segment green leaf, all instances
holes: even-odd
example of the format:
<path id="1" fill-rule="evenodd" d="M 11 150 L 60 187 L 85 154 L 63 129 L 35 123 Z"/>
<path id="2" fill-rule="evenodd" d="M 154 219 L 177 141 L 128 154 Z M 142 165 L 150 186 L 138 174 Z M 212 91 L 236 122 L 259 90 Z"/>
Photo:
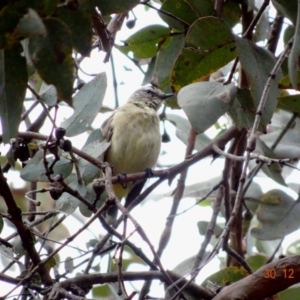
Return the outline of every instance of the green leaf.
<path id="1" fill-rule="evenodd" d="M 246 259 L 246 261 L 249 265 L 253 271 L 254 272 L 256 271 L 264 265 L 267 264 L 268 258 L 266 255 L 261 254 L 257 254 L 252 256 L 251 256 Z"/>
<path id="2" fill-rule="evenodd" d="M 220 117 L 228 111 L 235 97 L 237 89 L 233 83 L 225 86 L 223 84 L 216 82 L 200 82 L 188 85 L 181 89 L 178 94 L 178 102 L 186 114 L 193 128 L 197 133 L 201 133 L 205 131 L 217 121 L 219 117 Z"/>
<path id="3" fill-rule="evenodd" d="M 96 207 L 96 209 L 100 208 L 106 200 L 108 197 L 108 196 L 105 190 L 98 201 L 95 204 L 95 193 L 93 190 L 92 186 L 94 183 L 93 181 L 86 186 L 87 191 L 85 197 L 85 199 L 89 201 L 89 203 L 90 203 Z M 87 205 L 82 202 L 80 202 L 79 205 L 79 210 L 82 215 L 88 218 L 92 216 L 91 215 L 94 213 L 87 207 Z"/>
<path id="4" fill-rule="evenodd" d="M 291 39 L 294 36 L 295 32 L 295 26 L 291 25 L 288 25 L 285 30 L 283 36 L 283 40 L 285 46 Z"/>
<path id="5" fill-rule="evenodd" d="M 13 250 L 14 254 L 22 256 L 23 255 L 27 252 L 26 251 L 23 245 L 23 243 L 20 237 L 21 236 L 17 236 L 13 241 L 12 243 L 13 247 Z"/>
<path id="6" fill-rule="evenodd" d="M 258 239 L 263 240 L 270 240 L 281 239 L 288 234 L 297 230 L 300 226 L 300 222 L 298 217 L 300 212 L 300 202 L 297 202 L 291 197 L 282 190 L 274 189 L 264 194 L 260 199 L 260 204 L 259 208 L 257 212 L 257 219 L 261 222 L 259 227 L 252 228 L 251 235 Z"/>
<path id="7" fill-rule="evenodd" d="M 190 132 L 191 126 L 188 120 L 178 115 L 172 114 L 167 114 L 167 120 L 171 121 L 175 125 L 176 129 L 176 136 L 185 144 L 187 144 L 188 138 Z M 209 137 L 203 133 L 204 134 L 199 134 L 196 136 L 195 147 L 196 150 L 199 151 L 208 145 L 211 141 Z M 188 187 L 186 186 L 184 194 L 186 197 L 185 193 Z M 201 187 L 203 183 L 201 182 Z"/>
<path id="8" fill-rule="evenodd" d="M 300 291 L 300 287 L 293 287 L 295 288 L 290 288 L 283 291 L 278 294 L 279 295 L 281 300 L 295 300 L 299 297 Z M 285 280 L 289 280 L 288 278 Z M 288 274 L 287 275 L 288 277 Z"/>
<path id="9" fill-rule="evenodd" d="M 33 182 L 48 182 L 48 178 L 45 174 L 46 172 L 43 160 L 43 150 L 39 150 L 32 159 L 28 161 L 26 166 L 22 169 L 20 175 L 23 180 Z M 50 175 L 53 177 L 58 174 L 61 174 L 65 178 L 69 176 L 72 171 L 73 164 L 67 159 L 61 156 L 59 161 L 57 161 L 53 169 L 54 174 Z M 47 159 L 49 167 L 55 158 L 51 157 Z"/>
<path id="10" fill-rule="evenodd" d="M 278 85 L 280 89 L 291 89 L 293 88 L 291 82 L 290 77 L 286 75 L 287 76 L 285 76 L 280 80 L 279 85 Z M 297 71 L 297 83 L 296 90 L 300 90 L 300 71 Z M 287 93 L 285 90 L 284 92 L 287 94 Z M 282 92 L 281 94 L 283 94 Z"/>
<path id="11" fill-rule="evenodd" d="M 194 255 L 182 261 L 176 266 L 172 269 L 173 272 L 182 276 L 184 276 L 192 271 L 193 271 L 194 263 L 197 257 L 198 256 Z M 207 254 L 206 252 L 206 258 L 207 256 L 208 252 Z"/>
<path id="12" fill-rule="evenodd" d="M 21 114 L 26 91 L 27 81 L 27 71 L 25 58 L 20 55 L 22 50 L 21 44 L 20 44 L 8 50 L 0 50 L 0 84 L 1 88 L 0 93 L 0 109 L 1 123 L 3 134 L 3 142 L 8 143 L 11 138 L 17 136 L 19 125 L 21 121 Z"/>
<path id="13" fill-rule="evenodd" d="M 110 15 L 115 13 L 118 14 L 124 12 L 126 12 L 130 10 L 140 3 L 140 1 L 138 0 L 125 0 L 127 1 L 121 0 L 113 0 L 115 1 L 107 0 L 90 0 L 91 4 L 92 7 L 97 6 L 101 12 L 101 14 L 105 16 Z"/>
<path id="14" fill-rule="evenodd" d="M 35 35 L 29 39 L 29 50 L 31 58 L 40 75 L 47 84 L 52 84 L 56 87 L 59 99 L 66 101 L 67 103 L 71 105 L 71 99 L 73 91 L 73 83 L 74 79 L 73 72 L 74 65 L 72 55 L 72 40 L 70 30 L 64 23 L 57 19 L 53 18 L 43 20 L 47 30 L 47 36 L 39 35 Z"/>
<path id="15" fill-rule="evenodd" d="M 162 5 L 161 10 L 169 13 L 179 19 L 184 21 L 190 25 L 199 18 L 206 16 L 213 15 L 214 9 L 212 2 L 209 0 L 165 0 Z M 173 18 L 162 13 L 159 13 L 160 17 L 171 27 L 179 30 L 183 30 L 185 26 L 184 24 L 174 18 Z"/>
<path id="16" fill-rule="evenodd" d="M 220 286 L 224 286 L 240 280 L 249 275 L 247 271 L 245 269 L 236 267 L 229 267 L 221 270 L 213 274 L 207 278 L 205 280 L 201 285 L 202 287 L 206 287 L 208 283 L 208 281 L 214 282 L 216 284 Z"/>
<path id="17" fill-rule="evenodd" d="M 101 73 L 92 80 L 83 86 L 74 97 L 73 101 L 74 111 L 73 115 L 62 123 L 61 126 L 67 130 L 66 136 L 75 136 L 82 133 L 86 131 L 88 127 L 92 124 L 102 105 L 103 100 L 105 95 L 107 84 L 107 78 L 105 73 Z"/>
<path id="18" fill-rule="evenodd" d="M 271 257 L 275 252 L 279 254 L 282 254 L 283 252 L 283 248 L 280 244 L 283 242 L 281 241 L 283 240 L 279 239 L 268 241 L 260 240 L 256 239 L 254 245 L 259 252 L 267 255 L 267 257 Z"/>
<path id="19" fill-rule="evenodd" d="M 161 89 L 168 93 L 172 91 L 170 84 L 170 75 L 178 56 L 182 49 L 184 45 L 184 37 L 183 33 L 172 37 L 171 42 L 168 46 L 160 50 L 158 53 L 155 67 L 158 85 Z M 167 100 L 166 105 L 174 108 L 178 107 L 177 101 L 176 97 L 172 97 Z"/>
<path id="20" fill-rule="evenodd" d="M 55 208 L 62 212 L 66 213 L 67 214 L 72 214 L 78 207 L 80 203 L 80 201 L 75 197 L 65 192 L 62 195 L 55 203 Z M 81 196 L 85 197 L 86 193 L 86 187 L 83 185 L 78 183 L 78 182 L 77 178 L 76 180 L 70 183 L 69 187 L 78 192 Z"/>
<path id="21" fill-rule="evenodd" d="M 227 0 L 223 5 L 222 17 L 231 28 L 232 28 L 240 22 L 241 13 L 241 9 L 239 4 L 238 1 L 234 0 Z M 216 0 L 214 0 L 215 3 Z"/>
<path id="22" fill-rule="evenodd" d="M 167 16 L 166 14 L 159 12 L 160 17 L 171 27 L 176 29 L 181 30 L 185 29 L 186 25 L 179 21 L 174 18 L 175 17 L 181 20 L 190 25 L 199 18 L 207 16 L 214 16 L 214 10 L 215 0 L 164 0 L 162 5 L 161 10 L 170 13 L 173 17 Z M 239 4 L 236 0 L 227 0 L 223 5 L 222 15 L 222 19 L 232 28 L 240 21 L 241 11 Z"/>
<path id="23" fill-rule="evenodd" d="M 19 1 L 11 1 L 5 6 L 0 11 L 0 49 L 4 48 L 8 49 L 21 40 L 25 37 L 30 36 L 36 33 L 40 33 L 44 30 L 43 25 L 41 21 L 41 17 L 44 17 L 53 12 L 59 0 L 21 0 Z"/>
<path id="24" fill-rule="evenodd" d="M 257 46 L 249 41 L 236 37 L 236 42 L 238 55 L 240 62 L 247 77 L 249 84 L 249 89 L 252 96 L 255 107 L 256 109 L 260 102 L 262 95 L 264 89 L 270 73 L 274 66 L 276 62 L 275 57 L 271 53 L 266 50 L 262 48 Z M 263 126 L 267 125 L 271 119 L 275 110 L 277 103 L 277 97 L 279 94 L 278 84 L 282 76 L 282 72 L 280 70 L 276 75 L 276 76 L 271 82 L 271 84 L 268 95 L 266 100 L 266 104 L 261 116 L 261 122 Z"/>
<path id="25" fill-rule="evenodd" d="M 262 170 L 268 177 L 272 179 L 276 182 L 284 186 L 288 186 L 287 185 L 282 175 L 282 168 L 280 164 L 278 163 L 274 163 L 270 165 L 264 164 L 263 163 Z M 256 148 L 257 152 L 262 153 L 264 156 L 272 158 L 278 158 L 272 150 L 265 144 L 263 140 L 258 137 L 256 143 Z M 251 161 L 250 166 L 251 169 L 255 167 L 257 162 Z"/>
<path id="26" fill-rule="evenodd" d="M 64 264 L 65 272 L 70 273 L 72 273 L 74 270 L 74 262 L 72 257 L 68 256 L 65 260 Z"/>
<path id="27" fill-rule="evenodd" d="M 144 75 L 144 80 L 143 78 L 142 86 L 149 84 L 150 84 L 155 75 L 156 56 L 154 56 L 148 64 L 147 70 Z M 132 71 L 131 68 L 130 71 Z"/>
<path id="28" fill-rule="evenodd" d="M 260 136 L 259 139 L 264 143 L 265 143 L 269 150 L 264 153 L 266 156 L 270 157 L 279 158 L 283 158 L 296 159 L 300 157 L 300 137 L 299 133 L 297 129 L 288 129 L 274 150 L 272 152 L 270 149 L 274 143 L 279 137 L 283 132 L 280 130 L 269 132 L 266 134 Z"/>
<path id="29" fill-rule="evenodd" d="M 109 299 L 109 296 L 114 297 L 108 284 L 101 284 L 103 285 L 98 285 L 93 287 L 92 292 L 93 299 L 94 298 L 98 298 Z"/>
<path id="30" fill-rule="evenodd" d="M 262 41 L 260 42 L 264 42 L 269 37 L 271 29 L 271 24 L 269 21 L 270 18 L 268 9 L 267 11 L 266 9 L 260 18 L 255 28 L 254 36 L 254 40 L 256 43 Z"/>
<path id="31" fill-rule="evenodd" d="M 234 36 L 226 23 L 218 18 L 210 17 L 204 17 L 197 20 L 190 28 L 186 37 L 186 41 L 187 47 L 182 50 L 173 68 L 171 78 L 171 83 L 174 90 L 177 91 L 184 86 L 191 83 L 202 80 L 224 66 L 235 58 L 236 56 Z"/>
<path id="32" fill-rule="evenodd" d="M 171 41 L 169 45 L 158 52 L 155 66 L 156 74 L 159 85 L 161 89 L 167 92 L 171 92 L 170 83 L 170 74 L 176 61 L 176 60 L 184 45 L 184 37 L 183 33 L 178 35 L 171 36 Z"/>
<path id="33" fill-rule="evenodd" d="M 212 17 L 203 17 L 194 22 L 191 27 L 190 27 L 186 37 L 186 42 L 187 46 L 193 47 L 195 48 L 199 47 L 203 50 L 212 50 L 224 45 L 234 42 L 234 36 L 231 31 L 226 22 L 218 18 Z"/>
<path id="34" fill-rule="evenodd" d="M 287 18 L 294 24 L 296 24 L 297 16 L 297 0 L 272 0 L 272 2 L 274 6 L 283 16 Z"/>
<path id="35" fill-rule="evenodd" d="M 30 8 L 29 7 L 28 12 L 28 13 L 24 15 L 22 19 L 20 19 L 20 21 L 13 34 L 14 37 L 22 39 L 26 37 L 29 37 L 37 34 L 38 35 L 45 35 L 46 33 L 46 28 L 42 20 L 39 16 L 36 11 Z"/>
<path id="36" fill-rule="evenodd" d="M 38 11 L 39 14 L 44 17 L 51 15 L 55 10 L 57 6 L 60 2 L 59 0 L 35 0 L 35 4 L 34 9 Z M 32 0 L 26 0 L 28 1 L 32 4 Z"/>
<path id="37" fill-rule="evenodd" d="M 90 54 L 92 41 L 92 23 L 91 16 L 87 9 L 81 5 L 76 9 L 72 9 L 66 6 L 61 6 L 56 10 L 55 15 L 68 26 L 71 32 L 73 41 L 74 47 L 78 52 L 84 56 L 88 56 Z"/>
<path id="38" fill-rule="evenodd" d="M 0 49 L 6 48 L 7 49 L 11 47 L 16 43 L 19 42 L 17 38 L 13 36 L 13 33 L 19 22 L 22 17 L 28 12 L 25 3 L 19 2 L 11 2 L 0 11 Z"/>
<path id="39" fill-rule="evenodd" d="M 202 80 L 216 71 L 225 65 L 233 59 L 236 55 L 234 50 L 234 42 L 218 49 L 214 50 L 210 52 L 188 48 L 184 48 L 178 58 L 176 62 L 172 71 L 171 78 L 171 85 L 174 91 L 178 91 L 184 86 L 194 82 L 197 82 Z"/>
<path id="40" fill-rule="evenodd" d="M 284 109 L 285 110 L 290 111 L 294 113 L 299 113 L 300 111 L 300 95 L 298 94 L 294 94 L 296 95 L 283 96 L 278 98 L 278 108 Z"/>
<path id="41" fill-rule="evenodd" d="M 110 144 L 105 141 L 103 141 L 102 131 L 99 129 L 95 129 L 89 136 L 82 150 L 83 151 L 102 161 L 103 161 L 104 152 Z M 79 159 L 78 162 L 82 176 L 82 178 L 86 181 L 84 182 L 89 182 L 95 178 L 97 176 L 99 177 L 101 170 L 97 167 L 90 163 L 87 164 L 83 159 Z M 102 147 L 107 143 L 107 147 Z"/>
<path id="42" fill-rule="evenodd" d="M 209 222 L 205 221 L 199 221 L 197 224 L 198 230 L 200 234 L 200 235 L 204 235 L 206 234 L 207 228 L 209 224 Z M 221 234 L 223 230 L 220 225 L 216 224 L 216 226 L 215 226 L 213 234 L 217 237 L 219 237 Z"/>
<path id="43" fill-rule="evenodd" d="M 143 28 L 131 36 L 124 42 L 126 46 L 116 46 L 122 53 L 127 54 L 131 51 L 133 52 L 134 58 L 138 58 L 140 59 L 154 57 L 162 44 L 166 42 L 166 41 L 170 36 L 170 29 L 161 25 L 151 25 Z"/>
<path id="44" fill-rule="evenodd" d="M 89 155 L 95 157 L 103 157 L 104 152 L 107 150 L 110 145 L 110 142 L 102 141 L 100 140 L 96 140 L 85 146 L 82 150 L 83 151 Z M 82 158 L 81 157 L 78 161 L 78 165 L 81 167 L 87 166 L 89 163 L 85 160 Z"/>
<path id="45" fill-rule="evenodd" d="M 18 265 L 19 271 L 20 277 L 21 275 L 26 273 L 26 268 L 24 264 L 15 259 L 15 256 L 12 250 L 12 248 L 7 247 L 2 244 L 0 246 L 1 262 L 3 265 L 7 265 L 11 263 L 12 261 Z M 14 240 L 13 243 L 15 242 Z"/>
<path id="46" fill-rule="evenodd" d="M 37 11 L 40 16 L 44 18 L 50 15 L 54 12 L 56 8 L 59 3 L 59 0 L 21 0 L 21 2 L 25 2 L 28 8 L 30 7 L 31 8 Z"/>
<path id="47" fill-rule="evenodd" d="M 249 90 L 245 88 L 243 89 L 238 89 L 235 101 L 229 111 L 229 114 L 233 120 L 236 126 L 240 129 L 244 128 L 248 129 L 248 130 L 252 128 L 256 113 L 256 109 L 253 102 L 253 99 Z M 265 131 L 264 126 L 260 123 L 258 130 L 262 132 L 264 132 Z"/>
<path id="48" fill-rule="evenodd" d="M 289 54 L 288 59 L 288 67 L 290 80 L 293 88 L 297 90 L 298 76 L 298 68 L 300 52 L 300 1 L 298 1 L 297 18 L 295 33 L 292 48 Z"/>
<path id="49" fill-rule="evenodd" d="M 57 102 L 57 92 L 55 86 L 51 85 L 47 85 L 43 80 L 39 93 L 42 101 L 49 106 L 54 106 Z"/>
<path id="50" fill-rule="evenodd" d="M 298 255 L 300 252 L 300 241 L 298 238 L 297 240 L 293 242 L 288 246 L 286 251 L 286 255 L 290 256 L 294 255 Z"/>

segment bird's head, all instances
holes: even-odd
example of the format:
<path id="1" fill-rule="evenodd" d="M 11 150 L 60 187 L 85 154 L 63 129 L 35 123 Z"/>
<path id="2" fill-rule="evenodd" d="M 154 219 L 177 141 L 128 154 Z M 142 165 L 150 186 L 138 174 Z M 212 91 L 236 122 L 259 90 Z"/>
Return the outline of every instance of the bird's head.
<path id="1" fill-rule="evenodd" d="M 129 100 L 129 102 L 141 103 L 142 105 L 146 104 L 149 107 L 157 111 L 160 107 L 162 103 L 162 101 L 174 95 L 172 94 L 166 94 L 161 90 L 158 88 L 154 86 L 147 86 L 139 89 L 132 94 Z"/>

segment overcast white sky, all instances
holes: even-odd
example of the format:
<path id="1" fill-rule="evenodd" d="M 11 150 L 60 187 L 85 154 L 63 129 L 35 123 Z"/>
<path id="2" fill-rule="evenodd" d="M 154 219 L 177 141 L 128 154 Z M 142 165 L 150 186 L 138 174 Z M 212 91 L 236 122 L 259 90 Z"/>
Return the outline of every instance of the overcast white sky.
<path id="1" fill-rule="evenodd" d="M 195 254 L 199 249 L 202 239 L 199 235 L 196 224 L 200 220 L 205 220 L 209 221 L 211 214 L 210 208 L 205 208 L 197 206 L 190 210 L 184 214 L 177 217 L 174 225 L 172 238 L 163 256 L 162 260 L 163 264 L 166 269 L 172 269 L 181 261 Z M 172 203 L 172 198 L 168 197 L 155 201 L 149 201 L 144 205 L 135 209 L 133 213 L 134 217 L 138 220 L 145 230 L 156 249 L 163 228 Z M 114 58 L 118 84 L 118 89 L 120 104 L 124 103 L 132 93 L 141 85 L 143 78 L 143 74 L 135 67 L 133 63 L 117 50 L 113 50 L 113 54 Z M 86 58 L 81 65 L 85 72 L 93 74 L 105 71 L 108 76 L 108 86 L 104 104 L 113 108 L 114 101 L 112 82 L 111 67 L 110 63 L 103 64 L 104 53 L 94 50 L 90 58 Z M 161 156 L 159 162 L 165 164 L 172 164 L 180 162 L 184 156 L 185 148 L 184 144 L 175 137 L 175 128 L 166 122 L 168 132 L 171 136 L 172 142 L 168 144 L 163 144 L 162 149 L 163 156 Z M 189 184 L 209 179 L 217 175 L 221 172 L 223 164 L 222 160 L 215 161 L 211 165 L 211 159 L 207 159 L 189 169 Z M 117 43 L 125 39 L 134 32 L 148 24 L 158 23 L 159 25 L 163 23 L 155 11 L 152 11 L 150 16 L 149 12 L 145 13 L 145 6 L 139 5 L 134 11 L 137 18 L 135 29 L 130 30 L 124 26 L 117 36 Z M 94 222 L 83 238 L 77 238 L 73 244 L 82 246 L 82 239 L 95 238 L 95 234 L 104 234 L 104 231 L 99 228 L 98 222 Z M 219 260 L 215 259 L 203 270 L 200 281 L 216 271 L 219 267 Z M 67 218 L 67 224 L 71 234 L 75 232 L 81 224 L 73 218 Z M 167 183 L 162 184 L 155 192 L 160 194 L 173 189 L 176 185 L 177 181 L 176 178 L 170 188 Z M 194 199 L 191 198 L 182 200 L 178 211 L 183 211 L 194 204 Z M 63 109 L 59 109 L 58 120 L 62 120 L 72 114 L 72 110 L 68 108 Z M 86 138 L 83 134 L 81 137 L 72 140 L 75 146 L 81 148 Z M 61 260 L 70 255 L 74 257 L 78 254 L 75 250 L 68 249 L 65 253 L 61 255 Z M 265 183 L 263 189 L 266 190 L 277 186 L 271 182 L 264 179 L 260 179 L 260 181 Z M 96 127 L 100 127 L 102 122 L 108 115 L 103 116 L 99 116 L 93 124 Z M 10 181 L 14 181 L 14 186 L 22 183 L 17 181 L 17 178 L 12 171 L 9 175 Z M 140 241 L 136 233 L 131 239 L 139 245 Z M 46 124 L 43 129 L 43 133 L 49 134 L 49 124 Z M 93 78 L 82 74 L 82 78 L 87 82 Z M 157 291 L 162 291 L 163 285 L 157 285 Z M 213 128 L 210 135 L 213 136 L 216 132 Z M 152 256 L 146 246 L 145 252 Z M 126 71 L 124 66 L 133 70 L 131 71 Z M 292 238 L 286 238 L 290 241 L 294 239 L 295 233 Z M 130 18 L 133 18 L 132 14 L 129 14 Z M 293 181 L 297 179 L 291 177 Z M 1 290 L 1 295 L 5 292 Z M 8 233 L 2 236 L 7 236 Z"/>

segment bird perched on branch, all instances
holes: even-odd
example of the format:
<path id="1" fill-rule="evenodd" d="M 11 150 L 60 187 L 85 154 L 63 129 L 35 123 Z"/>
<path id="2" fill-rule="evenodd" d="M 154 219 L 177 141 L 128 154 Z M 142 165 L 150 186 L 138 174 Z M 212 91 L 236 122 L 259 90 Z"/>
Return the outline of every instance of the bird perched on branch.
<path id="1" fill-rule="evenodd" d="M 166 94 L 158 88 L 153 86 L 148 86 L 139 89 L 133 93 L 125 104 L 117 108 L 109 118 L 102 125 L 102 132 L 105 139 L 111 143 L 104 156 L 104 160 L 112 165 L 114 175 L 142 172 L 155 166 L 160 152 L 161 140 L 158 111 L 164 100 L 172 96 L 174 94 Z M 125 207 L 127 207 L 141 191 L 144 185 L 145 180 L 140 181 L 114 184 L 114 192 L 119 199 L 126 197 Z M 114 224 L 117 214 L 117 207 L 110 207 L 106 213 L 107 223 Z"/>

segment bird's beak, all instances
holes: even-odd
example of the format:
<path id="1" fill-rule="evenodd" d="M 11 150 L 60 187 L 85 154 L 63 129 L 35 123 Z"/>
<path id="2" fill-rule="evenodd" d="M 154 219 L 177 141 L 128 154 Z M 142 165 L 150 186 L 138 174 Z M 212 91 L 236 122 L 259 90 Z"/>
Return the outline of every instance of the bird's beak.
<path id="1" fill-rule="evenodd" d="M 164 100 L 168 98 L 173 96 L 175 94 L 173 93 L 167 93 L 169 94 L 164 94 L 159 97 L 163 100 Z"/>

